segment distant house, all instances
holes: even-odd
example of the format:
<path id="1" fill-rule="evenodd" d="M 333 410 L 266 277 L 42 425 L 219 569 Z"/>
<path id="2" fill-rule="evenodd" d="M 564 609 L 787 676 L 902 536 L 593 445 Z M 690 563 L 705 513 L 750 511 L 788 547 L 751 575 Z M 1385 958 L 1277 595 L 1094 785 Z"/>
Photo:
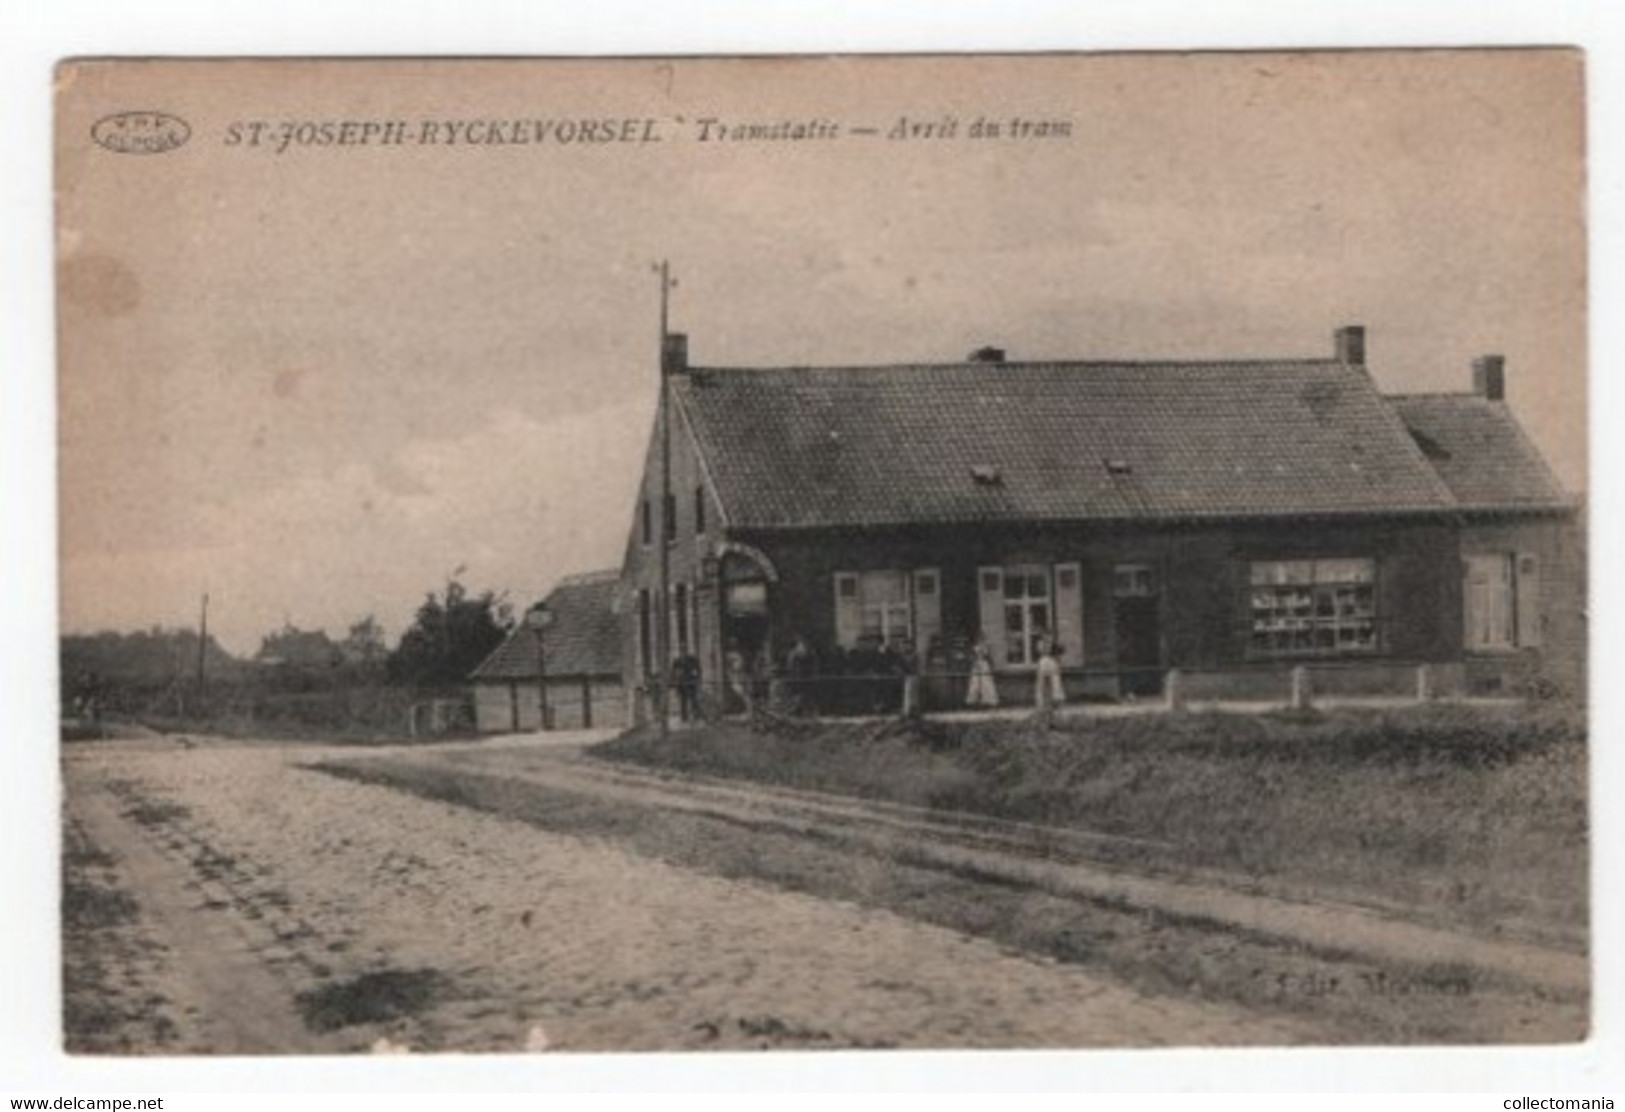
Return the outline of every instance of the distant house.
<path id="1" fill-rule="evenodd" d="M 345 662 L 344 651 L 322 630 L 304 631 L 286 623 L 282 630 L 265 636 L 254 658 L 255 663 L 266 666 L 302 671 L 319 672 L 333 669 Z"/>
<path id="2" fill-rule="evenodd" d="M 612 727 L 624 724 L 626 700 L 622 686 L 618 619 L 615 613 L 619 573 L 614 569 L 571 576 L 560 581 L 545 601 L 553 618 L 541 637 L 545 649 L 548 728 Z M 476 725 L 480 732 L 536 731 L 541 720 L 541 665 L 537 635 L 522 621 L 471 675 L 475 698 Z"/>
<path id="3" fill-rule="evenodd" d="M 1328 358 L 1158 362 L 1017 362 L 990 348 L 954 364 L 759 369 L 690 367 L 685 336 L 668 336 L 663 368 L 669 419 L 669 499 L 663 500 L 660 425 L 650 445 L 623 566 L 622 640 L 629 690 L 650 689 L 665 660 L 692 652 L 713 688 L 737 687 L 741 669 L 786 670 L 792 645 L 803 640 L 820 675 L 900 666 L 919 672 L 934 706 L 958 705 L 974 645 L 984 641 L 1003 698 L 1028 700 L 1045 646 L 1058 645 L 1069 692 L 1107 698 L 1159 691 L 1169 668 L 1214 693 L 1241 693 L 1304 663 L 1329 687 L 1414 690 L 1419 663 L 1441 690 L 1510 690 L 1517 677 L 1543 671 L 1578 686 L 1585 661 L 1578 512 L 1507 409 L 1501 357 L 1476 360 L 1471 393 L 1385 397 L 1366 368 L 1362 327 L 1340 328 Z M 669 598 L 660 605 L 660 555 L 668 559 Z"/>

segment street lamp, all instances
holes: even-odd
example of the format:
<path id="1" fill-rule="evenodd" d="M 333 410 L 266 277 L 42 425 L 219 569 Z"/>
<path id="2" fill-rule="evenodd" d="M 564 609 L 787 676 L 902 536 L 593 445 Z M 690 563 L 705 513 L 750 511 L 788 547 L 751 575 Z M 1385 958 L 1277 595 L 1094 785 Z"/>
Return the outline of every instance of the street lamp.
<path id="1" fill-rule="evenodd" d="M 545 631 L 552 623 L 553 613 L 543 600 L 534 605 L 525 615 L 525 623 L 535 636 L 537 648 L 539 708 L 540 729 L 545 732 L 549 727 L 549 715 L 546 670 L 545 639 Z"/>
<path id="2" fill-rule="evenodd" d="M 703 589 L 703 597 L 715 623 L 715 635 L 711 638 L 712 650 L 706 656 L 703 668 L 713 675 L 718 707 L 725 709 L 726 695 L 728 688 L 726 641 L 725 601 L 722 584 L 722 560 L 716 552 L 706 552 L 700 560 L 700 584 Z M 695 630 L 695 641 L 699 645 L 699 629 Z"/>

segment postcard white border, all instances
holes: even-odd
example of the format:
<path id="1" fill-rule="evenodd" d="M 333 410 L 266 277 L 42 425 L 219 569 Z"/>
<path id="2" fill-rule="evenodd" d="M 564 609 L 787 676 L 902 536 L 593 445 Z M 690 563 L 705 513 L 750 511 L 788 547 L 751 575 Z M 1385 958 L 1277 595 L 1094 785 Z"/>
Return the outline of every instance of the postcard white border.
<path id="1" fill-rule="evenodd" d="M 56 1007 L 55 512 L 50 177 L 51 65 L 74 55 L 516 55 L 1221 49 L 1311 47 L 1580 45 L 1587 50 L 1591 99 L 1590 162 L 1593 477 L 1590 485 L 1593 568 L 1619 567 L 1622 403 L 1621 248 L 1625 120 L 1625 19 L 1594 2 L 1490 3 L 1480 0 L 1271 4 L 1228 0 L 924 4 L 845 1 L 786 5 L 728 2 L 656 3 L 616 0 L 569 4 L 335 0 L 309 8 L 167 0 L 122 4 L 56 0 L 44 5 L 13 5 L 0 20 L 0 143 L 5 153 L 0 198 L 9 250 L 0 256 L 0 328 L 8 363 L 0 380 L 0 505 L 7 533 L 0 561 L 10 596 L 3 607 L 4 729 L 0 739 L 0 919 L 7 943 L 0 970 L 0 1096 L 119 1092 L 569 1089 L 850 1088 L 1172 1090 L 1472 1090 L 1535 1094 L 1625 1091 L 1625 1024 L 1618 944 L 1625 938 L 1619 867 L 1625 855 L 1616 796 L 1625 779 L 1618 686 L 1619 585 L 1607 574 L 1593 575 L 1594 820 L 1596 873 L 1596 992 L 1593 1040 L 1579 1047 L 1404 1050 L 1054 1052 L 975 1054 L 600 1056 L 527 1060 L 80 1060 L 60 1055 Z"/>

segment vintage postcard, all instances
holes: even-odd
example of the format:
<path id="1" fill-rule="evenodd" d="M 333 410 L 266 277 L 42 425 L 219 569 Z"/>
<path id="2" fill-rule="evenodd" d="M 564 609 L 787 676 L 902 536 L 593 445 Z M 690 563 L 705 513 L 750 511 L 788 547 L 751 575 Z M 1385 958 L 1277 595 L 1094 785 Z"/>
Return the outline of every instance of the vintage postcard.
<path id="1" fill-rule="evenodd" d="M 1086 55 L 472 60 L 67 60 L 56 74 L 60 497 L 63 1045 L 70 1054 L 128 1055 L 1549 1044 L 1586 1040 L 1591 1016 L 1586 617 L 1586 134 L 1583 55 L 1566 49 Z"/>

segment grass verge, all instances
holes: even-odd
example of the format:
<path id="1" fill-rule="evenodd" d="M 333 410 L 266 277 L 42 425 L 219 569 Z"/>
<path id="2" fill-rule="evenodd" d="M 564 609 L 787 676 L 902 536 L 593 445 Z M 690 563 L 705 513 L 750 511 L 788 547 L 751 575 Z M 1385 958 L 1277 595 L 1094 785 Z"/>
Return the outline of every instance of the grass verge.
<path id="1" fill-rule="evenodd" d="M 1518 710 L 1443 705 L 1399 710 L 1251 715 L 1217 713 L 1064 719 L 1048 730 L 1031 721 L 840 723 L 790 722 L 764 733 L 728 724 L 673 734 L 665 742 L 652 732 L 634 732 L 592 748 L 597 757 L 639 765 L 875 798 L 942 811 L 969 812 L 1163 843 L 1167 851 L 1144 850 L 1147 864 L 1196 866 L 1293 885 L 1347 898 L 1414 908 L 1437 918 L 1583 948 L 1588 917 L 1585 728 L 1578 713 L 1549 708 Z"/>
<path id="2" fill-rule="evenodd" d="M 156 989 L 157 946 L 141 932 L 140 903 L 125 889 L 116 856 L 93 842 L 79 823 L 64 822 L 61 886 L 62 977 L 64 1046 L 71 1053 L 162 1053 L 175 1044 L 179 1034 L 171 1002 Z"/>

